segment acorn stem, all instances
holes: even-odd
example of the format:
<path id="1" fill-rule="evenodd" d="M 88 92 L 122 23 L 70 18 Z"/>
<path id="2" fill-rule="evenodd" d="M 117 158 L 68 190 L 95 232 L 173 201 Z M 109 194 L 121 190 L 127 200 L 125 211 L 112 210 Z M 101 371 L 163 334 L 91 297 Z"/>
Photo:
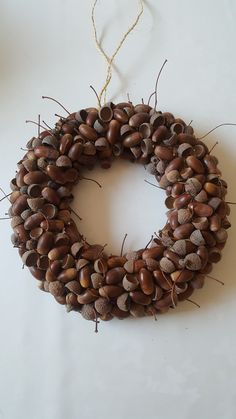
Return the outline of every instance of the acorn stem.
<path id="1" fill-rule="evenodd" d="M 207 136 L 212 132 L 220 127 L 225 126 L 236 126 L 236 124 L 234 123 L 224 123 L 220 124 L 215 127 L 201 137 L 197 139 L 200 140 L 201 140 Z"/>
<path id="2" fill-rule="evenodd" d="M 174 308 L 176 308 L 176 305 L 174 299 L 174 295 L 173 297 L 174 293 L 175 284 L 174 284 L 171 289 L 171 297 L 172 303 Z"/>
<path id="3" fill-rule="evenodd" d="M 164 190 L 165 189 L 161 187 L 157 185 L 156 185 L 153 183 L 145 179 L 144 181 L 149 184 L 157 188 Z"/>
<path id="4" fill-rule="evenodd" d="M 217 145 L 219 144 L 217 140 L 216 142 L 212 147 L 208 153 L 209 155 L 211 153 L 216 146 Z"/>
<path id="5" fill-rule="evenodd" d="M 132 101 L 130 99 L 130 95 L 131 94 L 127 93 L 128 102 L 132 104 Z"/>
<path id="6" fill-rule="evenodd" d="M 190 299 L 186 299 L 186 301 L 188 301 L 195 305 L 199 308 L 200 308 L 200 305 L 194 301 Z"/>
<path id="7" fill-rule="evenodd" d="M 107 247 L 108 244 L 106 243 L 102 248 L 100 252 L 99 253 L 98 258 L 99 258 L 103 251 L 105 247 Z"/>
<path id="8" fill-rule="evenodd" d="M 236 202 L 234 202 L 226 201 L 227 204 L 232 205 L 236 205 Z"/>
<path id="9" fill-rule="evenodd" d="M 38 118 L 38 139 L 40 136 L 40 129 L 41 117 L 39 113 Z"/>
<path id="10" fill-rule="evenodd" d="M 9 201 L 8 196 L 9 196 L 13 193 L 12 192 L 8 194 L 7 195 L 0 199 L 0 202 L 7 198 Z"/>
<path id="11" fill-rule="evenodd" d="M 53 101 L 63 108 L 68 114 L 69 116 L 70 114 L 70 112 L 57 100 L 51 97 L 47 96 L 42 96 L 42 99 L 48 99 Z"/>
<path id="12" fill-rule="evenodd" d="M 97 313 L 94 308 L 95 320 L 94 319 L 95 324 L 95 328 L 94 332 L 97 333 L 98 333 L 98 324 L 101 322 L 98 320 Z"/>
<path id="13" fill-rule="evenodd" d="M 123 256 L 123 252 L 125 241 L 128 235 L 127 232 L 124 236 L 121 247 L 120 256 L 122 257 Z"/>
<path id="14" fill-rule="evenodd" d="M 39 123 L 32 120 L 27 120 L 24 122 L 29 123 L 31 123 L 36 125 L 41 128 L 47 132 L 52 136 L 54 135 L 45 127 L 40 124 L 41 125 L 37 124 Z"/>
<path id="15" fill-rule="evenodd" d="M 81 222 L 82 218 L 70 207 L 71 212 L 75 215 L 77 216 L 77 219 L 78 217 Z"/>
<path id="16" fill-rule="evenodd" d="M 52 132 L 52 128 L 44 121 L 46 120 L 41 121 L 45 124 L 43 125 L 47 125 L 45 126 L 50 129 Z"/>
<path id="17" fill-rule="evenodd" d="M 95 89 L 91 84 L 90 87 L 93 91 L 94 92 L 98 102 L 100 109 L 101 107 L 101 102 L 97 92 L 96 91 Z"/>
<path id="18" fill-rule="evenodd" d="M 66 118 L 56 113 L 54 114 L 57 118 L 58 117 L 61 119 L 66 119 Z"/>
<path id="19" fill-rule="evenodd" d="M 211 279 L 214 280 L 222 285 L 225 285 L 224 282 L 217 279 L 209 275 L 206 275 L 206 277 Z"/>
<path id="20" fill-rule="evenodd" d="M 151 312 L 153 317 L 156 322 L 157 320 L 157 316 L 155 310 L 154 311 L 152 307 L 150 307 L 150 312 Z"/>
<path id="21" fill-rule="evenodd" d="M 147 249 L 149 245 L 152 241 L 153 240 L 153 236 L 152 234 L 151 238 L 147 244 L 146 243 L 145 249 Z"/>
<path id="22" fill-rule="evenodd" d="M 6 194 L 4 190 L 0 187 L 0 191 L 4 194 L 4 198 L 1 199 L 0 202 L 6 198 L 7 198 L 9 202 L 10 202 L 9 198 L 7 197 L 11 195 L 11 193 L 7 194 Z"/>
<path id="23" fill-rule="evenodd" d="M 157 101 L 157 90 L 158 84 L 162 71 L 164 67 L 167 62 L 167 59 L 165 59 L 164 63 L 163 63 L 159 72 L 156 80 L 154 93 L 155 95 L 155 99 L 154 108 L 156 111 Z"/>
<path id="24" fill-rule="evenodd" d="M 147 105 L 148 104 L 149 106 L 151 98 L 155 95 L 155 92 L 151 93 L 149 97 Z"/>
<path id="25" fill-rule="evenodd" d="M 0 220 L 4 220 L 11 219 L 11 217 L 1 217 Z"/>
<path id="26" fill-rule="evenodd" d="M 155 85 L 155 88 L 154 93 L 153 91 L 149 97 L 148 102 L 148 106 L 150 103 L 151 99 L 155 94 L 155 103 L 154 108 L 156 111 L 157 101 L 157 88 L 160 76 L 164 67 L 167 62 L 167 58 L 162 65 L 157 77 Z"/>
<path id="27" fill-rule="evenodd" d="M 101 188 L 102 188 L 102 185 L 97 181 L 91 178 L 83 177 L 81 177 L 82 180 L 86 180 L 91 181 L 95 183 Z"/>

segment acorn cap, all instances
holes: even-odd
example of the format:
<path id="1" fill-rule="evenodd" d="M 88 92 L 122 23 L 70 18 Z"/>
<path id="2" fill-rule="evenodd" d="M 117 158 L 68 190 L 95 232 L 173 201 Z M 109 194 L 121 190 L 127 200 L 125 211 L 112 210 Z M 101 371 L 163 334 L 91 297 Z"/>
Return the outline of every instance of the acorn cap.
<path id="1" fill-rule="evenodd" d="M 37 265 L 38 255 L 38 253 L 37 252 L 33 250 L 28 250 L 30 251 L 26 251 L 22 256 L 22 260 L 25 266 L 26 265 L 28 267 Z"/>
<path id="2" fill-rule="evenodd" d="M 43 198 L 28 198 L 27 200 L 28 206 L 33 210 L 31 211 L 37 212 L 40 208 L 41 210 L 43 206 L 45 201 Z"/>
<path id="3" fill-rule="evenodd" d="M 130 307 L 130 300 L 129 295 L 128 293 L 124 293 L 120 295 L 117 299 L 117 305 L 120 310 L 125 311 L 129 311 Z"/>
<path id="4" fill-rule="evenodd" d="M 56 137 L 52 135 L 47 135 L 49 136 L 44 137 L 42 141 L 42 144 L 45 144 L 54 148 L 54 149 L 58 149 L 59 145 L 59 143 Z M 34 146 L 35 148 L 35 145 Z"/>
<path id="5" fill-rule="evenodd" d="M 163 257 L 160 261 L 160 266 L 163 271 L 167 273 L 169 273 L 174 272 L 176 268 L 175 267 L 174 263 L 166 257 Z"/>
<path id="6" fill-rule="evenodd" d="M 179 255 L 180 256 L 185 256 L 187 252 L 186 245 L 186 241 L 183 239 L 179 240 L 177 240 L 173 245 L 172 247 L 173 251 Z"/>
<path id="7" fill-rule="evenodd" d="M 191 233 L 190 237 L 190 241 L 194 244 L 198 246 L 203 245 L 205 244 L 205 240 L 200 230 L 195 230 Z"/>
<path id="8" fill-rule="evenodd" d="M 186 255 L 184 261 L 185 267 L 190 270 L 197 271 L 195 270 L 200 270 L 202 266 L 202 262 L 200 256 L 194 253 L 189 253 L 191 254 Z"/>
<path id="9" fill-rule="evenodd" d="M 106 298 L 100 297 L 95 301 L 94 305 L 97 312 L 102 315 L 106 314 L 110 312 L 112 308 L 112 304 Z"/>
<path id="10" fill-rule="evenodd" d="M 95 310 L 93 306 L 93 304 L 84 304 L 82 307 L 81 312 L 82 316 L 87 320 L 94 320 L 96 316 L 96 314 Z"/>

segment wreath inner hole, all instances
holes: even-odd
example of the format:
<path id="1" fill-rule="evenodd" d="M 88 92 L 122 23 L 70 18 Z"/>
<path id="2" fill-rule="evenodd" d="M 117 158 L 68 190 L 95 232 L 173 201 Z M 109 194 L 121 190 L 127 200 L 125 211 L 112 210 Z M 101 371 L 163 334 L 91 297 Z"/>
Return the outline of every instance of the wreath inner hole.
<path id="1" fill-rule="evenodd" d="M 164 191 L 158 189 L 151 186 L 144 182 L 144 178 L 155 183 L 155 177 L 147 173 L 144 166 L 133 163 L 118 158 L 114 160 L 110 169 L 105 170 L 96 166 L 93 170 L 84 170 L 82 174 L 85 178 L 91 178 L 99 182 L 103 186 L 100 189 L 95 183 L 84 180 L 80 181 L 74 188 L 72 192 L 74 197 L 72 204 L 72 209 L 82 217 L 82 222 L 74 214 L 73 218 L 76 223 L 78 229 L 90 244 L 101 243 L 107 243 L 106 252 L 109 254 L 119 254 L 122 240 L 125 234 L 128 234 L 125 247 L 125 251 L 130 251 L 138 248 L 142 248 L 150 239 L 153 234 L 159 230 L 164 225 L 166 216 L 165 197 Z"/>

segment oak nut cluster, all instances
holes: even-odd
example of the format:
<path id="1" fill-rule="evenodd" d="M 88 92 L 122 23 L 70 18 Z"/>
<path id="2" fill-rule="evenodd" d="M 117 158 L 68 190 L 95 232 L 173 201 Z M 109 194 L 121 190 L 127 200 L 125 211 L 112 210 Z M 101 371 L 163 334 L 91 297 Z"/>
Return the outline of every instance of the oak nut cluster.
<path id="1" fill-rule="evenodd" d="M 177 306 L 179 302 L 188 299 L 195 289 L 203 287 L 206 276 L 211 272 L 213 264 L 221 260 L 221 253 L 227 239 L 227 229 L 231 226 L 228 217 L 230 211 L 225 199 L 228 185 L 221 177 L 217 158 L 212 155 L 205 144 L 196 138 L 192 127 L 170 113 L 157 111 L 146 104 L 135 105 L 129 103 L 108 103 L 100 109 L 92 108 L 83 109 L 64 118 L 60 118 L 53 129 L 42 132 L 27 143 L 27 152 L 19 162 L 16 176 L 11 182 L 11 206 L 9 210 L 13 232 L 12 243 L 17 248 L 24 264 L 38 281 L 40 289 L 51 294 L 58 303 L 66 306 L 67 310 L 80 312 L 85 319 L 92 320 L 98 319 L 109 320 L 115 317 L 121 319 L 128 317 L 155 316 Z M 98 164 L 105 169 L 110 168 L 114 159 L 118 157 L 144 165 L 147 171 L 153 175 L 160 187 L 166 190 L 167 222 L 148 247 L 119 256 L 106 254 L 102 245 L 86 242 L 72 218 L 71 205 L 74 185 L 80 181 L 84 168 L 92 169 Z"/>

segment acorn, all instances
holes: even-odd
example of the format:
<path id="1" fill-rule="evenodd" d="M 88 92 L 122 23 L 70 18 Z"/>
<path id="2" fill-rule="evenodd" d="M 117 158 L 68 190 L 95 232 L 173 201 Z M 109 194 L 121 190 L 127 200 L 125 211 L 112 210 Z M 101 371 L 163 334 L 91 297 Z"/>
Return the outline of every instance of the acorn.
<path id="1" fill-rule="evenodd" d="M 37 252 L 33 250 L 28 250 L 30 251 L 25 252 L 22 257 L 23 264 L 29 267 L 32 266 L 36 266 L 38 258 L 38 254 Z"/>
<path id="2" fill-rule="evenodd" d="M 163 257 L 160 261 L 160 266 L 163 271 L 167 273 L 170 273 L 174 271 L 175 270 L 175 266 L 173 262 L 168 259 L 167 257 Z"/>
<path id="3" fill-rule="evenodd" d="M 65 288 L 66 288 L 70 291 L 77 295 L 81 293 L 81 286 L 79 282 L 75 280 L 71 280 L 73 281 L 70 281 L 65 284 Z"/>
<path id="4" fill-rule="evenodd" d="M 93 287 L 93 288 L 98 289 L 102 287 L 105 283 L 105 281 L 104 277 L 100 274 L 96 272 L 91 274 L 91 280 Z"/>
<path id="5" fill-rule="evenodd" d="M 59 297 L 63 295 L 65 290 L 64 286 L 60 281 L 56 280 L 57 281 L 50 282 L 49 285 L 49 292 L 55 297 Z"/>
<path id="6" fill-rule="evenodd" d="M 117 299 L 117 305 L 120 310 L 125 311 L 129 311 L 130 307 L 130 300 L 129 293 L 122 293 Z"/>
<path id="7" fill-rule="evenodd" d="M 149 295 L 153 293 L 154 287 L 153 279 L 151 274 L 147 269 L 143 268 L 141 269 L 140 269 L 138 277 L 141 289 L 142 290 L 144 294 Z M 160 263 L 161 265 L 161 262 Z"/>
<path id="8" fill-rule="evenodd" d="M 82 307 L 81 311 L 81 315 L 87 320 L 94 320 L 96 317 L 96 312 L 94 308 L 93 304 L 84 304 Z"/>
<path id="9" fill-rule="evenodd" d="M 126 291 L 132 291 L 136 289 L 138 287 L 139 283 L 138 279 L 137 279 L 136 275 L 126 274 L 123 279 L 123 283 L 122 281 L 123 286 Z"/>
<path id="10" fill-rule="evenodd" d="M 94 269 L 97 273 L 104 274 L 106 273 L 107 269 L 108 269 L 106 260 L 101 258 L 100 258 L 94 261 Z"/>
<path id="11" fill-rule="evenodd" d="M 105 298 L 100 297 L 95 301 L 94 306 L 96 310 L 99 314 L 104 315 L 110 312 L 112 308 L 112 304 Z"/>
<path id="12" fill-rule="evenodd" d="M 42 209 L 43 206 L 45 202 L 46 201 L 42 198 L 28 198 L 27 201 L 28 205 L 32 211 L 36 212 L 41 209 Z"/>
<path id="13" fill-rule="evenodd" d="M 191 233 L 190 237 L 190 241 L 197 246 L 203 245 L 205 244 L 205 240 L 203 234 L 202 236 L 201 230 L 195 230 Z"/>
<path id="14" fill-rule="evenodd" d="M 204 230 L 208 229 L 209 223 L 208 218 L 206 217 L 197 217 L 199 218 L 194 218 L 192 222 L 192 223 L 196 229 L 203 230 Z"/>
<path id="15" fill-rule="evenodd" d="M 192 178 L 187 179 L 185 186 L 185 191 L 193 196 L 197 195 L 201 190 L 202 189 L 202 185 L 197 178 L 193 177 L 190 177 Z"/>
<path id="16" fill-rule="evenodd" d="M 117 284 L 122 281 L 123 278 L 126 272 L 124 268 L 120 267 L 115 267 L 115 268 L 108 270 L 106 274 L 106 283 L 109 285 L 113 285 Z"/>
<path id="17" fill-rule="evenodd" d="M 185 224 L 189 222 L 192 218 L 192 212 L 188 209 L 187 209 L 182 208 L 178 210 L 178 220 L 179 224 Z"/>
<path id="18" fill-rule="evenodd" d="M 200 274 L 197 274 L 191 281 L 191 285 L 193 289 L 199 289 L 203 287 L 204 283 L 204 275 Z"/>
<path id="19" fill-rule="evenodd" d="M 200 270 L 202 266 L 202 262 L 201 261 L 200 256 L 194 253 L 189 253 L 191 254 L 186 255 L 184 261 L 185 267 L 190 270 L 193 271 Z"/>
<path id="20" fill-rule="evenodd" d="M 133 301 L 131 304 L 130 310 L 130 314 L 134 317 L 143 317 L 145 313 L 145 310 L 143 305 L 134 303 Z"/>
<path id="21" fill-rule="evenodd" d="M 18 225 L 22 224 L 24 221 L 21 217 L 22 216 L 14 216 L 13 218 L 12 216 L 11 222 L 11 226 L 13 229 Z"/>
<path id="22" fill-rule="evenodd" d="M 83 248 L 83 244 L 80 242 L 77 242 L 73 243 L 73 244 L 71 248 L 72 255 L 77 258 L 79 254 L 80 253 L 82 248 Z"/>

